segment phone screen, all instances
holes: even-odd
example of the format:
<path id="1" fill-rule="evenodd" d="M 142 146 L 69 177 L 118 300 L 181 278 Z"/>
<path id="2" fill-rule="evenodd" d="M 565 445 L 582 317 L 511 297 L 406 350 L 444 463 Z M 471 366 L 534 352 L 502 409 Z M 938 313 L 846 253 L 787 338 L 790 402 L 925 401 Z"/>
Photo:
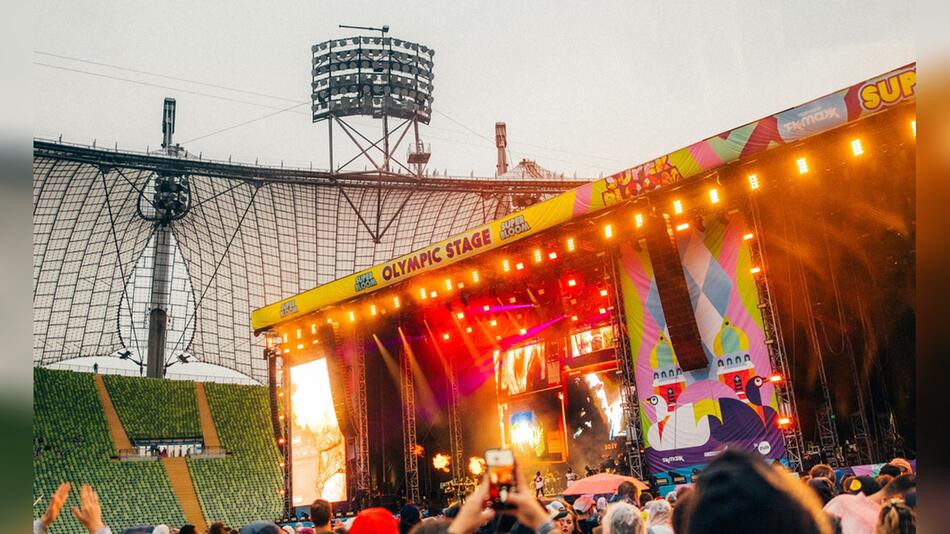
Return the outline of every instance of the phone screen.
<path id="1" fill-rule="evenodd" d="M 508 508 L 511 506 L 506 504 L 508 496 L 515 489 L 514 456 L 511 449 L 490 449 L 485 452 L 486 465 L 490 483 L 489 492 L 489 499 L 492 507 L 498 509 Z"/>

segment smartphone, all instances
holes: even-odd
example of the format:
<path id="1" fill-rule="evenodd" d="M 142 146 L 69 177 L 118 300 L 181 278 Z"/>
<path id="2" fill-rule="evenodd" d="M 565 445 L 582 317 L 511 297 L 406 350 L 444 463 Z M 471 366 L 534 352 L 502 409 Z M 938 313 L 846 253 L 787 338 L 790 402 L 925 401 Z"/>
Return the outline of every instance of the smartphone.
<path id="1" fill-rule="evenodd" d="M 515 488 L 515 461 L 513 451 L 509 449 L 488 449 L 485 453 L 485 460 L 490 483 L 489 490 L 489 500 L 492 508 L 499 510 L 513 508 L 507 502 L 508 496 Z"/>

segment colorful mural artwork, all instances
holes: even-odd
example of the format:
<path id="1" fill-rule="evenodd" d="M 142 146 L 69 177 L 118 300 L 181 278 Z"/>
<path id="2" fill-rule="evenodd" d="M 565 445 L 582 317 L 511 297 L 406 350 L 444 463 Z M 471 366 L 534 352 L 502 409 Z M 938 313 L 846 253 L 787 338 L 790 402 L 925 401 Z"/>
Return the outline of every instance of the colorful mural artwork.
<path id="1" fill-rule="evenodd" d="M 732 215 L 727 222 L 717 219 L 707 220 L 705 231 L 692 230 L 678 233 L 676 241 L 708 364 L 705 369 L 685 373 L 679 366 L 673 346 L 670 342 L 648 251 L 628 246 L 621 246 L 621 268 L 625 310 L 638 391 L 647 462 L 652 472 L 703 465 L 729 445 L 755 451 L 769 459 L 780 459 L 784 454 L 784 443 L 778 426 L 777 401 L 773 386 L 767 379 L 772 371 L 765 342 L 756 289 L 750 270 L 750 249 L 743 239 L 745 224 L 740 216 Z"/>

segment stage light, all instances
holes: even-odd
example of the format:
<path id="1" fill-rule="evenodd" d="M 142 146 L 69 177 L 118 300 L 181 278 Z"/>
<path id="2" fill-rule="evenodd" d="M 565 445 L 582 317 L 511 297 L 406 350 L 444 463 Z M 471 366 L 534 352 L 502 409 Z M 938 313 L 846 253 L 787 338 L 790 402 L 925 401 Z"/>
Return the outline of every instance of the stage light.
<path id="1" fill-rule="evenodd" d="M 280 397 L 283 397 L 284 395 L 284 394 L 282 391 L 278 393 L 279 398 Z"/>
<path id="2" fill-rule="evenodd" d="M 683 210 L 683 208 L 681 200 L 674 200 L 673 205 L 674 213 L 677 214 L 682 214 Z"/>
<path id="3" fill-rule="evenodd" d="M 289 348 L 285 348 L 283 351 L 284 354 L 290 353 L 290 349 Z"/>
<path id="4" fill-rule="evenodd" d="M 451 279 L 445 279 L 444 284 L 446 288 L 447 291 L 452 291 L 453 287 Z"/>
<path id="5" fill-rule="evenodd" d="M 500 335 L 496 335 L 495 339 L 497 340 L 495 341 L 498 341 L 502 339 Z"/>
<path id="6" fill-rule="evenodd" d="M 399 309 L 401 305 L 400 303 L 400 299 L 398 296 L 394 296 L 393 299 L 393 306 L 395 309 Z"/>
<path id="7" fill-rule="evenodd" d="M 522 270 L 524 269 L 524 265 L 522 262 L 518 262 L 515 266 L 517 270 Z"/>
<path id="8" fill-rule="evenodd" d="M 780 374 L 776 373 L 769 376 L 769 380 L 770 382 L 775 383 L 783 381 L 783 376 Z"/>
<path id="9" fill-rule="evenodd" d="M 283 343 L 287 343 L 288 341 L 288 335 L 289 334 L 285 333 L 282 335 Z"/>
<path id="10" fill-rule="evenodd" d="M 371 304 L 370 307 L 369 306 L 371 316 L 376 316 L 377 314 L 377 308 L 375 304 Z"/>
<path id="11" fill-rule="evenodd" d="M 611 224 L 606 224 L 603 229 L 604 233 L 604 238 L 609 239 L 613 237 L 613 233 L 612 226 Z"/>
<path id="12" fill-rule="evenodd" d="M 861 140 L 859 139 L 855 139 L 851 141 L 851 148 L 854 156 L 861 156 L 864 152 Z"/>
<path id="13" fill-rule="evenodd" d="M 509 272 L 510 270 L 510 262 L 507 258 L 502 261 L 502 267 L 504 272 Z"/>
<path id="14" fill-rule="evenodd" d="M 572 278 L 567 281 L 567 285 L 570 287 L 575 287 L 577 284 L 576 280 Z"/>
<path id="15" fill-rule="evenodd" d="M 300 350 L 302 350 L 304 347 L 305 346 L 301 343 L 297 345 L 297 349 Z"/>
<path id="16" fill-rule="evenodd" d="M 278 444 L 279 444 L 283 445 L 285 442 L 285 438 L 281 437 L 277 439 Z"/>
<path id="17" fill-rule="evenodd" d="M 520 336 L 521 335 L 525 335 L 527 331 L 523 328 L 522 327 L 519 331 Z"/>
<path id="18" fill-rule="evenodd" d="M 420 288 L 419 290 L 420 296 L 420 300 L 425 300 L 427 297 L 427 292 L 425 288 Z"/>
<path id="19" fill-rule="evenodd" d="M 575 251 L 575 242 L 574 238 L 567 238 L 566 243 L 566 247 L 568 252 L 571 252 Z"/>
<path id="20" fill-rule="evenodd" d="M 542 262 L 543 258 L 542 251 L 539 249 L 535 249 L 533 252 L 534 260 L 537 264 L 538 263 Z"/>
<path id="21" fill-rule="evenodd" d="M 311 334 L 316 334 L 316 327 L 315 323 L 313 324 L 311 324 Z"/>
<path id="22" fill-rule="evenodd" d="M 634 219 L 636 228 L 640 228 L 642 227 L 644 223 L 644 219 L 642 214 L 638 213 L 634 215 Z"/>
<path id="23" fill-rule="evenodd" d="M 284 468 L 286 464 L 284 462 L 280 462 L 279 465 L 280 468 Z"/>
<path id="24" fill-rule="evenodd" d="M 464 289 L 465 285 L 463 282 L 458 282 L 456 285 L 457 288 L 460 289 Z"/>
<path id="25" fill-rule="evenodd" d="M 434 290 L 433 290 L 429 292 L 429 294 L 430 298 L 434 298 L 433 299 L 438 297 L 438 293 Z"/>
<path id="26" fill-rule="evenodd" d="M 608 293 L 607 289 L 601 289 L 600 291 L 600 295 L 604 297 L 605 297 L 609 294 Z"/>
<path id="27" fill-rule="evenodd" d="M 483 311 L 488 312 L 489 312 L 491 308 L 489 304 L 488 306 L 487 304 L 483 306 Z"/>
<path id="28" fill-rule="evenodd" d="M 754 235 L 754 234 L 750 232 L 743 235 L 743 240 L 749 240 L 753 239 Z"/>
<path id="29" fill-rule="evenodd" d="M 466 332 L 468 333 L 472 333 L 473 330 L 472 327 L 468 326 L 470 327 L 466 327 Z"/>
<path id="30" fill-rule="evenodd" d="M 914 137 L 916 137 L 916 120 L 912 120 L 911 122 L 912 132 Z"/>
<path id="31" fill-rule="evenodd" d="M 553 251 L 548 254 L 548 256 L 549 260 L 553 260 L 557 259 L 558 256 L 556 252 Z"/>
<path id="32" fill-rule="evenodd" d="M 284 420 L 285 418 L 286 417 L 282 414 L 278 416 L 279 421 L 280 420 Z"/>
<path id="33" fill-rule="evenodd" d="M 713 205 L 719 203 L 720 199 L 719 194 L 717 189 L 714 188 L 709 190 L 708 194 L 709 194 L 710 201 Z"/>
<path id="34" fill-rule="evenodd" d="M 605 308 L 601 307 L 603 308 L 599 308 L 599 313 L 602 314 L 606 314 L 607 312 L 606 308 Z"/>
<path id="35" fill-rule="evenodd" d="M 313 339 L 312 342 L 312 344 L 317 344 L 319 343 L 319 339 Z"/>
<path id="36" fill-rule="evenodd" d="M 512 304 L 516 303 L 517 302 L 517 298 L 514 296 L 513 296 L 509 298 L 509 303 Z"/>
<path id="37" fill-rule="evenodd" d="M 450 338 L 450 334 L 446 332 L 445 334 L 444 332 L 442 336 L 443 340 L 449 340 Z"/>
<path id="38" fill-rule="evenodd" d="M 497 326 L 497 321 L 494 319 L 493 318 L 490 322 L 490 326 L 494 327 Z"/>
<path id="39" fill-rule="evenodd" d="M 748 174 L 748 179 L 749 185 L 751 190 L 755 190 L 759 188 L 760 184 L 756 174 L 750 174 L 749 176 Z"/>
<path id="40" fill-rule="evenodd" d="M 473 270 L 471 274 L 471 276 L 473 283 L 478 283 L 480 280 L 479 273 L 477 270 Z"/>
<path id="41" fill-rule="evenodd" d="M 297 338 L 300 339 L 302 338 L 302 331 L 299 327 L 296 331 Z"/>
<path id="42" fill-rule="evenodd" d="M 761 270 L 761 268 L 757 266 L 750 268 L 750 273 L 752 274 L 756 274 L 760 272 Z"/>
<path id="43" fill-rule="evenodd" d="M 781 427 L 789 426 L 790 425 L 792 421 L 790 417 L 784 416 L 779 418 L 778 419 L 778 426 Z"/>
<path id="44" fill-rule="evenodd" d="M 348 313 L 348 315 L 350 322 L 355 322 L 356 318 L 355 314 L 351 309 Z"/>
<path id="45" fill-rule="evenodd" d="M 572 315 L 571 318 L 571 320 L 575 322 L 579 319 L 577 315 Z"/>
<path id="46" fill-rule="evenodd" d="M 800 174 L 804 174 L 808 172 L 809 169 L 807 160 L 803 157 L 796 160 L 798 170 Z"/>
<path id="47" fill-rule="evenodd" d="M 464 312 L 458 312 L 456 315 L 457 318 L 461 320 L 462 318 L 463 320 L 465 316 Z"/>
<path id="48" fill-rule="evenodd" d="M 332 318 L 330 317 L 328 317 L 326 323 L 328 324 L 332 324 Z"/>
<path id="49" fill-rule="evenodd" d="M 683 231 L 688 229 L 689 228 L 689 224 L 687 223 L 682 223 L 676 226 L 676 228 L 677 231 Z"/>

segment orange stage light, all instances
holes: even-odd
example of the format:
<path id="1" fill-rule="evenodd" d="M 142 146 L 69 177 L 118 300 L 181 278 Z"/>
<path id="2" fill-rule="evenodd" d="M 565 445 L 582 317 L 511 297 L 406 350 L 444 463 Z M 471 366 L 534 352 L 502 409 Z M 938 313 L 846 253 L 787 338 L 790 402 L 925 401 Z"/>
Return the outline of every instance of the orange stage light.
<path id="1" fill-rule="evenodd" d="M 462 318 L 463 320 L 465 316 L 464 312 L 458 312 L 456 315 L 457 318 L 461 320 Z"/>
<path id="2" fill-rule="evenodd" d="M 644 219 L 642 214 L 638 213 L 634 216 L 635 225 L 638 229 L 642 227 L 644 223 Z"/>
<path id="3" fill-rule="evenodd" d="M 519 330 L 519 334 L 521 335 L 525 335 L 527 331 L 525 331 L 527 330 L 523 328 Z"/>
<path id="4" fill-rule="evenodd" d="M 571 320 L 575 322 L 578 321 L 578 316 L 576 315 L 572 315 L 571 318 Z"/>
<path id="5" fill-rule="evenodd" d="M 713 188 L 709 190 L 708 195 L 709 193 L 710 203 L 715 204 L 719 203 L 720 199 L 719 195 L 718 190 Z"/>
<path id="6" fill-rule="evenodd" d="M 445 279 L 444 284 L 446 288 L 447 291 L 451 291 L 453 289 L 453 285 L 451 279 Z"/>
<path id="7" fill-rule="evenodd" d="M 553 260 L 557 259 L 558 256 L 556 252 L 553 251 L 548 254 L 548 258 L 551 260 Z"/>
<path id="8" fill-rule="evenodd" d="M 608 291 L 605 289 L 601 289 L 600 294 L 600 295 L 605 297 L 608 295 Z"/>
<path id="9" fill-rule="evenodd" d="M 568 286 L 571 287 L 575 287 L 577 284 L 576 280 L 572 278 L 567 281 Z"/>
<path id="10" fill-rule="evenodd" d="M 613 236 L 612 224 L 606 224 L 604 227 L 604 237 L 608 239 L 612 238 Z"/>
<path id="11" fill-rule="evenodd" d="M 429 295 L 432 298 L 436 298 L 438 297 L 438 293 L 434 290 L 430 292 Z"/>
<path id="12" fill-rule="evenodd" d="M 750 273 L 752 274 L 756 274 L 760 272 L 761 270 L 761 268 L 757 266 L 750 268 Z"/>
<path id="13" fill-rule="evenodd" d="M 775 383 L 783 381 L 783 376 L 779 374 L 773 374 L 769 377 L 769 381 Z"/>
<path id="14" fill-rule="evenodd" d="M 600 314 L 606 314 L 607 312 L 606 308 L 600 308 L 599 311 Z"/>
<path id="15" fill-rule="evenodd" d="M 444 332 L 442 336 L 443 340 L 449 340 L 450 338 L 450 334 L 446 332 L 445 334 Z"/>
<path id="16" fill-rule="evenodd" d="M 427 297 L 427 292 L 425 288 L 420 288 L 419 290 L 420 296 L 420 300 L 425 300 Z"/>
<path id="17" fill-rule="evenodd" d="M 809 171 L 809 167 L 806 158 L 803 157 L 796 160 L 797 167 L 800 174 L 804 174 Z"/>
<path id="18" fill-rule="evenodd" d="M 297 349 L 300 350 L 304 348 L 304 345 L 302 343 L 297 345 Z"/>
<path id="19" fill-rule="evenodd" d="M 864 151 L 862 143 L 860 139 L 855 139 L 851 141 L 851 146 L 852 152 L 854 156 L 859 156 L 865 153 Z"/>
<path id="20" fill-rule="evenodd" d="M 778 425 L 781 427 L 789 426 L 792 422 L 791 418 L 787 417 L 780 417 L 778 420 Z"/>
<path id="21" fill-rule="evenodd" d="M 377 308 L 375 304 L 371 304 L 369 308 L 370 308 L 370 313 L 372 316 L 376 316 L 377 314 Z"/>
<path id="22" fill-rule="evenodd" d="M 494 319 L 493 318 L 490 322 L 490 326 L 494 327 L 497 326 L 497 321 Z"/>
<path id="23" fill-rule="evenodd" d="M 472 333 L 473 331 L 472 327 L 466 327 L 466 332 L 468 333 Z"/>
<path id="24" fill-rule="evenodd" d="M 515 266 L 517 270 L 522 270 L 524 269 L 524 265 L 522 262 L 518 262 Z"/>
<path id="25" fill-rule="evenodd" d="M 393 307 L 396 309 L 400 308 L 400 300 L 398 296 L 394 296 L 393 299 Z"/>
<path id="26" fill-rule="evenodd" d="M 745 240 L 749 240 L 753 239 L 754 236 L 753 233 L 747 233 L 743 235 L 743 239 Z"/>
<path id="27" fill-rule="evenodd" d="M 356 318 L 355 314 L 351 309 L 348 313 L 348 315 L 350 322 L 355 322 Z"/>
<path id="28" fill-rule="evenodd" d="M 536 248 L 533 252 L 534 262 L 539 263 L 543 261 L 543 255 L 541 250 Z"/>
<path id="29" fill-rule="evenodd" d="M 502 267 L 504 272 L 509 272 L 510 270 L 510 263 L 508 259 L 504 259 L 502 262 Z"/>
<path id="30" fill-rule="evenodd" d="M 689 228 L 689 224 L 687 223 L 682 223 L 676 226 L 676 228 L 677 231 L 683 231 L 688 229 Z"/>
<path id="31" fill-rule="evenodd" d="M 473 283 L 478 283 L 480 280 L 479 273 L 477 270 L 473 270 L 471 274 L 472 279 Z"/>
<path id="32" fill-rule="evenodd" d="M 755 190 L 759 188 L 760 184 L 758 178 L 756 174 L 749 174 L 748 177 L 749 185 L 751 190 Z"/>
<path id="33" fill-rule="evenodd" d="M 676 199 L 678 200 L 674 200 L 673 205 L 674 213 L 677 214 L 682 214 L 683 210 L 683 206 L 681 200 Z"/>
<path id="34" fill-rule="evenodd" d="M 568 251 L 569 252 L 573 252 L 575 249 L 575 243 L 574 238 L 567 238 L 566 243 L 566 247 Z"/>
<path id="35" fill-rule="evenodd" d="M 483 306 L 483 311 L 488 312 L 489 312 L 491 308 L 489 304 L 488 306 L 487 304 Z"/>

